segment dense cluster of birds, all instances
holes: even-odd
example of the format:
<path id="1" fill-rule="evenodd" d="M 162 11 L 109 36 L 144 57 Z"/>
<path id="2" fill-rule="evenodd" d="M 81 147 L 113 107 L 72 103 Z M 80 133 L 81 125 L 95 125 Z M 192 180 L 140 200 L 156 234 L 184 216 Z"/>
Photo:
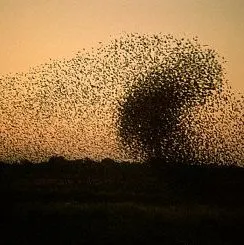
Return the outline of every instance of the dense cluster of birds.
<path id="1" fill-rule="evenodd" d="M 162 158 L 166 161 L 189 161 L 205 163 L 228 164 L 243 164 L 244 159 L 243 116 L 243 96 L 238 97 L 232 93 L 225 78 L 224 61 L 215 51 L 207 46 L 200 45 L 197 38 L 176 38 L 171 35 L 126 34 L 105 44 L 101 43 L 98 47 L 90 51 L 78 52 L 72 59 L 52 60 L 42 65 L 30 68 L 28 72 L 4 75 L 0 76 L 0 160 L 5 160 L 15 161 L 23 158 L 38 162 L 49 158 L 55 155 L 61 155 L 67 158 L 80 158 L 89 157 L 95 159 L 100 159 L 108 157 L 118 160 L 143 160 L 154 157 Z"/>

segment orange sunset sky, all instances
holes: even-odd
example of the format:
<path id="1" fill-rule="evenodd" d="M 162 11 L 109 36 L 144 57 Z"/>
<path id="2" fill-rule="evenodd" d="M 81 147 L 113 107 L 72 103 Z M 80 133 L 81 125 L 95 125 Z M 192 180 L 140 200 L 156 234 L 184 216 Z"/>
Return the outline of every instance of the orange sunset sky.
<path id="1" fill-rule="evenodd" d="M 56 85 L 49 82 L 48 78 L 43 75 L 45 71 L 37 73 L 33 79 L 27 76 L 14 83 L 10 82 L 15 73 L 23 72 L 28 74 L 28 69 L 56 60 L 71 59 L 81 50 L 85 49 L 89 51 L 92 47 L 98 47 L 100 42 L 105 43 L 125 33 L 158 34 L 172 34 L 177 37 L 191 38 L 198 35 L 200 44 L 208 45 L 226 59 L 226 75 L 232 88 L 238 92 L 244 93 L 244 65 L 244 0 L 238 0 L 34 0 L 0 0 L 0 160 L 7 159 L 29 158 L 34 160 L 58 154 L 70 157 L 77 157 L 92 156 L 121 158 L 116 139 L 116 129 L 112 122 L 111 109 L 113 105 L 107 102 L 115 101 L 108 85 L 102 88 L 106 96 L 108 109 L 98 104 L 99 109 L 92 105 L 86 105 L 86 100 L 75 103 L 75 95 L 81 101 L 83 96 L 78 96 L 82 87 L 74 83 L 75 89 L 67 76 L 63 82 L 67 93 L 73 95 L 67 100 L 55 91 Z M 218 126 L 222 135 L 218 137 L 228 145 L 230 140 L 235 139 L 231 149 L 241 149 L 244 138 L 239 137 L 243 131 L 243 126 L 239 123 L 242 119 L 235 116 L 233 131 L 223 133 L 222 126 Z M 38 106 L 34 109 L 34 102 L 45 105 L 42 112 L 44 116 L 41 120 L 32 115 L 38 115 Z M 231 113 L 225 117 L 224 126 L 231 125 L 228 118 L 233 118 Z M 41 77 L 44 76 L 43 85 L 43 90 L 39 90 Z M 92 69 L 86 67 L 84 72 L 96 74 Z M 61 105 L 55 107 L 54 102 L 48 99 L 53 98 Z M 8 82 L 1 78 L 10 73 Z M 83 118 L 72 115 L 79 111 Z M 243 159 L 243 152 L 239 153 L 238 159 Z M 93 113 L 100 110 L 99 116 Z M 30 83 L 26 82 L 28 78 L 32 79 Z M 120 85 L 116 83 L 117 91 Z M 233 132 L 238 128 L 239 132 Z M 45 83 L 49 84 L 44 88 Z M 76 89 L 76 93 L 71 92 Z M 213 124 L 209 124 L 210 129 Z M 213 138 L 212 134 L 208 137 Z"/>
<path id="2" fill-rule="evenodd" d="M 227 73 L 233 87 L 243 92 L 244 88 L 243 78 L 244 72 L 243 66 L 244 62 L 244 0 L 238 0 L 124 0 L 39 0 L 35 1 L 29 0 L 0 0 L 0 74 L 5 74 L 11 72 L 27 71 L 29 67 L 46 62 L 49 58 L 56 59 L 67 57 L 71 57 L 79 50 L 96 46 L 99 41 L 105 42 L 111 38 L 125 32 L 160 33 L 191 36 L 197 35 L 202 43 L 209 44 L 228 60 Z"/>

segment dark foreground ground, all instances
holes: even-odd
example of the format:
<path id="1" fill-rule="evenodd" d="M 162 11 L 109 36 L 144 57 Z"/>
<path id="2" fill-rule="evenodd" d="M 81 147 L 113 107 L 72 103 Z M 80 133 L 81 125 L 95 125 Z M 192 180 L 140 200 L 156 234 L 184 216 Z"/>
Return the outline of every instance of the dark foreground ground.
<path id="1" fill-rule="evenodd" d="M 212 167 L 161 164 L 153 167 L 148 164 L 136 164 L 116 163 L 107 160 L 100 163 L 88 161 L 76 161 L 70 162 L 56 159 L 47 163 L 36 165 L 28 163 L 21 165 L 15 165 L 0 164 L 0 190 L 1 198 L 0 221 L 0 245 L 31 244 L 125 244 L 153 244 L 176 245 L 194 245 L 199 244 L 210 245 L 229 244 L 227 245 L 244 244 L 244 169 L 235 167 Z"/>

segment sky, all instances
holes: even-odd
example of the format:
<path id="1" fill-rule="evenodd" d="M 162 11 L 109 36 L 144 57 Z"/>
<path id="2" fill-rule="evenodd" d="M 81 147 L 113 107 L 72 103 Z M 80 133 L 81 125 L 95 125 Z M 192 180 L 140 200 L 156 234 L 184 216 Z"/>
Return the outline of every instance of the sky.
<path id="1" fill-rule="evenodd" d="M 198 35 L 199 42 L 217 51 L 226 61 L 226 75 L 230 84 L 235 91 L 244 93 L 244 68 L 244 50 L 242 46 L 244 42 L 244 0 L 91 0 L 0 0 L 0 126 L 0 158 L 12 158 L 20 157 L 33 159 L 39 155 L 51 156 L 55 153 L 66 156 L 84 156 L 94 156 L 94 154 L 104 157 L 121 158 L 110 108 L 112 107 L 98 107 L 89 105 L 83 108 L 84 114 L 89 114 L 86 119 L 75 116 L 75 109 L 80 110 L 85 101 L 75 102 L 76 97 L 81 100 L 82 89 L 86 87 L 96 75 L 96 62 L 91 63 L 94 67 L 83 67 L 85 77 L 82 85 L 78 84 L 79 80 L 72 81 L 76 74 L 71 73 L 65 76 L 63 72 L 75 71 L 68 66 L 76 61 L 76 53 L 84 49 L 90 52 L 92 48 L 99 47 L 99 43 L 107 43 L 115 38 L 128 33 L 157 34 L 172 34 L 177 37 L 193 38 Z M 239 148 L 244 139 L 241 135 L 244 128 L 238 125 L 243 119 L 239 118 L 234 121 L 233 131 L 239 129 L 233 149 Z M 106 95 L 107 103 L 115 100 L 108 84 L 108 77 L 114 78 L 115 72 L 111 72 L 104 80 L 107 84 L 101 88 Z M 229 138 L 233 139 L 234 132 L 226 130 L 228 137 L 222 134 L 218 138 L 229 143 Z M 46 118 L 39 120 L 37 116 L 41 105 L 46 105 L 42 112 Z M 56 91 L 61 83 L 68 96 L 64 98 L 62 94 Z M 231 110 L 223 126 L 228 125 L 233 115 Z M 52 83 L 56 75 L 62 78 L 59 85 Z M 22 73 L 20 80 L 16 79 L 14 84 L 11 77 L 15 77 L 15 73 Z M 7 81 L 1 79 L 1 75 L 10 74 Z M 92 89 L 90 96 L 95 94 L 96 89 Z M 64 70 L 57 68 L 60 64 L 64 66 Z M 32 74 L 32 67 L 39 72 Z M 71 62 L 62 63 L 63 58 Z M 223 127 L 219 125 L 219 132 L 223 131 Z M 110 72 L 111 65 L 105 72 Z M 54 67 L 49 70 L 49 64 Z M 96 111 L 102 113 L 96 116 Z M 48 72 L 52 79 L 49 81 Z M 209 121 L 206 118 L 200 121 Z M 61 62 L 51 63 L 55 60 Z M 242 151 L 239 158 L 243 157 Z M 118 88 L 122 85 L 116 84 Z"/>
<path id="2" fill-rule="evenodd" d="M 161 32 L 166 34 L 170 33 L 179 36 L 198 36 L 201 42 L 217 50 L 228 61 L 227 68 L 227 76 L 234 88 L 242 92 L 244 91 L 243 79 L 244 75 L 244 50 L 242 46 L 244 42 L 244 0 L 133 0 L 40 0 L 36 1 L 28 0 L 0 0 L 0 74 L 5 74 L 11 72 L 27 71 L 29 68 L 46 62 L 50 59 L 61 59 L 65 57 L 72 57 L 77 51 L 94 47 L 100 42 L 106 42 L 112 38 L 126 32 L 155 33 Z"/>

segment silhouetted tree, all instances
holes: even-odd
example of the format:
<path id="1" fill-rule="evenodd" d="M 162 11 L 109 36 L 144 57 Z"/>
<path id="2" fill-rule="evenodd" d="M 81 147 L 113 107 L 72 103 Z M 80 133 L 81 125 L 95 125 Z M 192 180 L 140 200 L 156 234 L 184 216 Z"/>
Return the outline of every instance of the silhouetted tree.
<path id="1" fill-rule="evenodd" d="M 194 106 L 205 103 L 206 99 L 215 92 L 220 92 L 224 79 L 223 67 L 218 55 L 214 50 L 202 48 L 198 43 L 176 39 L 171 43 L 177 47 L 169 55 L 159 62 L 155 69 L 148 72 L 140 76 L 135 86 L 128 90 L 127 94 L 119 109 L 119 135 L 123 145 L 133 154 L 139 154 L 145 159 L 160 158 L 167 162 L 175 162 L 190 161 L 191 157 L 191 150 L 187 143 L 187 131 L 181 127 L 181 121 L 187 111 Z"/>
<path id="2" fill-rule="evenodd" d="M 49 164 L 53 164 L 53 165 L 57 164 L 61 165 L 62 164 L 66 164 L 67 162 L 67 160 L 62 156 L 54 156 L 50 157 L 50 158 L 48 162 Z"/>
<path id="3" fill-rule="evenodd" d="M 24 159 L 20 161 L 20 164 L 27 165 L 25 166 L 30 166 L 34 164 L 29 160 L 27 159 Z"/>

